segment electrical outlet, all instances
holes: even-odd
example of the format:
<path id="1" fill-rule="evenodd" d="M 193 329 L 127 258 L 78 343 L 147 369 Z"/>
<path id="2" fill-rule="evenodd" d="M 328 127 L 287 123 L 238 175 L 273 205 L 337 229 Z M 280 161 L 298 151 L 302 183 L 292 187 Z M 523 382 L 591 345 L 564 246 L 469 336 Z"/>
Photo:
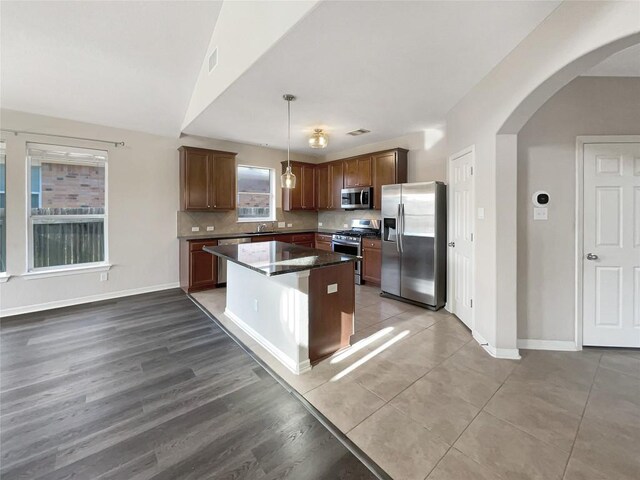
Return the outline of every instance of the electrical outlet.
<path id="1" fill-rule="evenodd" d="M 344 223 L 346 224 L 343 224 L 343 228 L 348 228 L 348 224 Z"/>
<path id="2" fill-rule="evenodd" d="M 100 274 L 100 281 L 107 281 L 108 279 L 108 272 L 104 272 Z"/>
<path id="3" fill-rule="evenodd" d="M 285 228 L 286 224 L 285 222 L 278 222 L 278 228 Z"/>
<path id="4" fill-rule="evenodd" d="M 336 283 L 332 284 L 327 285 L 327 294 L 329 294 L 336 293 L 338 290 L 338 284 Z"/>
<path id="5" fill-rule="evenodd" d="M 288 223 L 287 226 L 289 228 L 293 226 L 293 224 L 292 223 Z"/>
<path id="6" fill-rule="evenodd" d="M 214 231 L 215 227 L 213 226 L 208 226 L 207 225 L 206 230 L 210 232 L 213 231 Z"/>
<path id="7" fill-rule="evenodd" d="M 200 227 L 194 226 L 192 228 L 191 226 L 191 231 L 194 232 L 198 232 L 200 231 Z"/>
<path id="8" fill-rule="evenodd" d="M 485 210 L 483 207 L 479 207 L 477 210 L 477 218 L 480 219 L 484 219 L 485 217 Z"/>
<path id="9" fill-rule="evenodd" d="M 318 222 L 318 226 L 321 227 L 323 226 L 323 223 L 322 222 Z"/>

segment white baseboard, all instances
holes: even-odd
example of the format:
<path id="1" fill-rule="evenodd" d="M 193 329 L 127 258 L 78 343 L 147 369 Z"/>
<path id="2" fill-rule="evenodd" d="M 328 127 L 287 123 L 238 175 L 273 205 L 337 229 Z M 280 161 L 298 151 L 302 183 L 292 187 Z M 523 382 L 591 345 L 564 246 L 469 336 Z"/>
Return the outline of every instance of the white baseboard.
<path id="1" fill-rule="evenodd" d="M 227 308 L 225 308 L 224 314 L 228 317 L 240 328 L 248 335 L 271 354 L 293 373 L 297 375 L 311 370 L 311 364 L 308 358 L 299 363 L 297 363 L 278 348 L 253 329 Z"/>
<path id="2" fill-rule="evenodd" d="M 535 339 L 518 339 L 517 344 L 519 348 L 537 350 L 567 351 L 578 351 L 580 350 L 574 341 L 541 340 Z"/>
<path id="3" fill-rule="evenodd" d="M 472 332 L 473 337 L 483 348 L 488 353 L 495 358 L 500 359 L 508 359 L 517 360 L 521 359 L 518 348 L 512 349 L 497 348 L 489 344 L 489 342 L 476 331 Z"/>
<path id="4" fill-rule="evenodd" d="M 0 318 L 58 308 L 99 301 L 147 293 L 175 288 L 179 288 L 179 282 L 164 284 L 132 289 L 118 291 L 70 299 L 18 307 L 9 308 L 0 310 Z"/>

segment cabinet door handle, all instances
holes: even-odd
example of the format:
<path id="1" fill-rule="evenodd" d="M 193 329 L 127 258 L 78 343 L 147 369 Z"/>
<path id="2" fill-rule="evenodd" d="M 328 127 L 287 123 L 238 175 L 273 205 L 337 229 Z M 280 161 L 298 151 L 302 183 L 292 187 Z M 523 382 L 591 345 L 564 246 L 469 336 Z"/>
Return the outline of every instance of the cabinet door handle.
<path id="1" fill-rule="evenodd" d="M 589 252 L 586 256 L 587 260 L 597 260 L 599 258 L 598 255 L 590 253 Z"/>

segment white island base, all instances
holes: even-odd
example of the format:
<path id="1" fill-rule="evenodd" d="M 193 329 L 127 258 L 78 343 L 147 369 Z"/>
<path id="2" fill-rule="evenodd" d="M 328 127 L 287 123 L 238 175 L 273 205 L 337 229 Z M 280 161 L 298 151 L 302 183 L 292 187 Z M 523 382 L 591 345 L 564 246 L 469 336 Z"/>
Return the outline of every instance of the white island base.
<path id="1" fill-rule="evenodd" d="M 278 275 L 268 276 L 230 261 L 227 264 L 227 293 L 225 314 L 239 327 L 295 374 L 300 374 L 310 370 L 313 362 L 349 345 L 349 340 L 353 332 L 354 303 L 353 264 L 351 263 Z"/>

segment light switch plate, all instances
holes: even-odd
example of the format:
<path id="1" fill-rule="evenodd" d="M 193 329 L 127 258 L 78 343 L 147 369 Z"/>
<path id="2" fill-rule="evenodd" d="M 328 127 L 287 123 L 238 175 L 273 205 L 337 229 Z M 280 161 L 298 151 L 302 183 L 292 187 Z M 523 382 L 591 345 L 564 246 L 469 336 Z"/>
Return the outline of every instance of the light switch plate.
<path id="1" fill-rule="evenodd" d="M 208 231 L 214 231 L 215 227 L 213 226 L 207 226 L 206 229 Z"/>
<path id="2" fill-rule="evenodd" d="M 343 228 L 348 228 L 348 224 L 344 223 L 346 224 L 343 224 Z"/>
<path id="3" fill-rule="evenodd" d="M 104 272 L 100 274 L 100 281 L 107 281 L 108 279 L 108 272 Z"/>
<path id="4" fill-rule="evenodd" d="M 548 220 L 548 209 L 543 207 L 534 207 L 533 212 L 533 219 L 536 220 Z"/>
<path id="5" fill-rule="evenodd" d="M 196 227 L 191 227 L 191 231 L 194 232 L 198 232 L 200 231 L 200 227 L 194 226 Z"/>
<path id="6" fill-rule="evenodd" d="M 480 219 L 484 219 L 485 217 L 485 210 L 483 207 L 479 207 L 477 210 L 477 218 Z"/>
<path id="7" fill-rule="evenodd" d="M 278 222 L 278 228 L 285 228 L 286 224 L 285 222 Z"/>
<path id="8" fill-rule="evenodd" d="M 327 294 L 329 294 L 336 293 L 338 290 L 338 284 L 336 283 L 332 284 L 329 284 L 327 287 Z"/>

